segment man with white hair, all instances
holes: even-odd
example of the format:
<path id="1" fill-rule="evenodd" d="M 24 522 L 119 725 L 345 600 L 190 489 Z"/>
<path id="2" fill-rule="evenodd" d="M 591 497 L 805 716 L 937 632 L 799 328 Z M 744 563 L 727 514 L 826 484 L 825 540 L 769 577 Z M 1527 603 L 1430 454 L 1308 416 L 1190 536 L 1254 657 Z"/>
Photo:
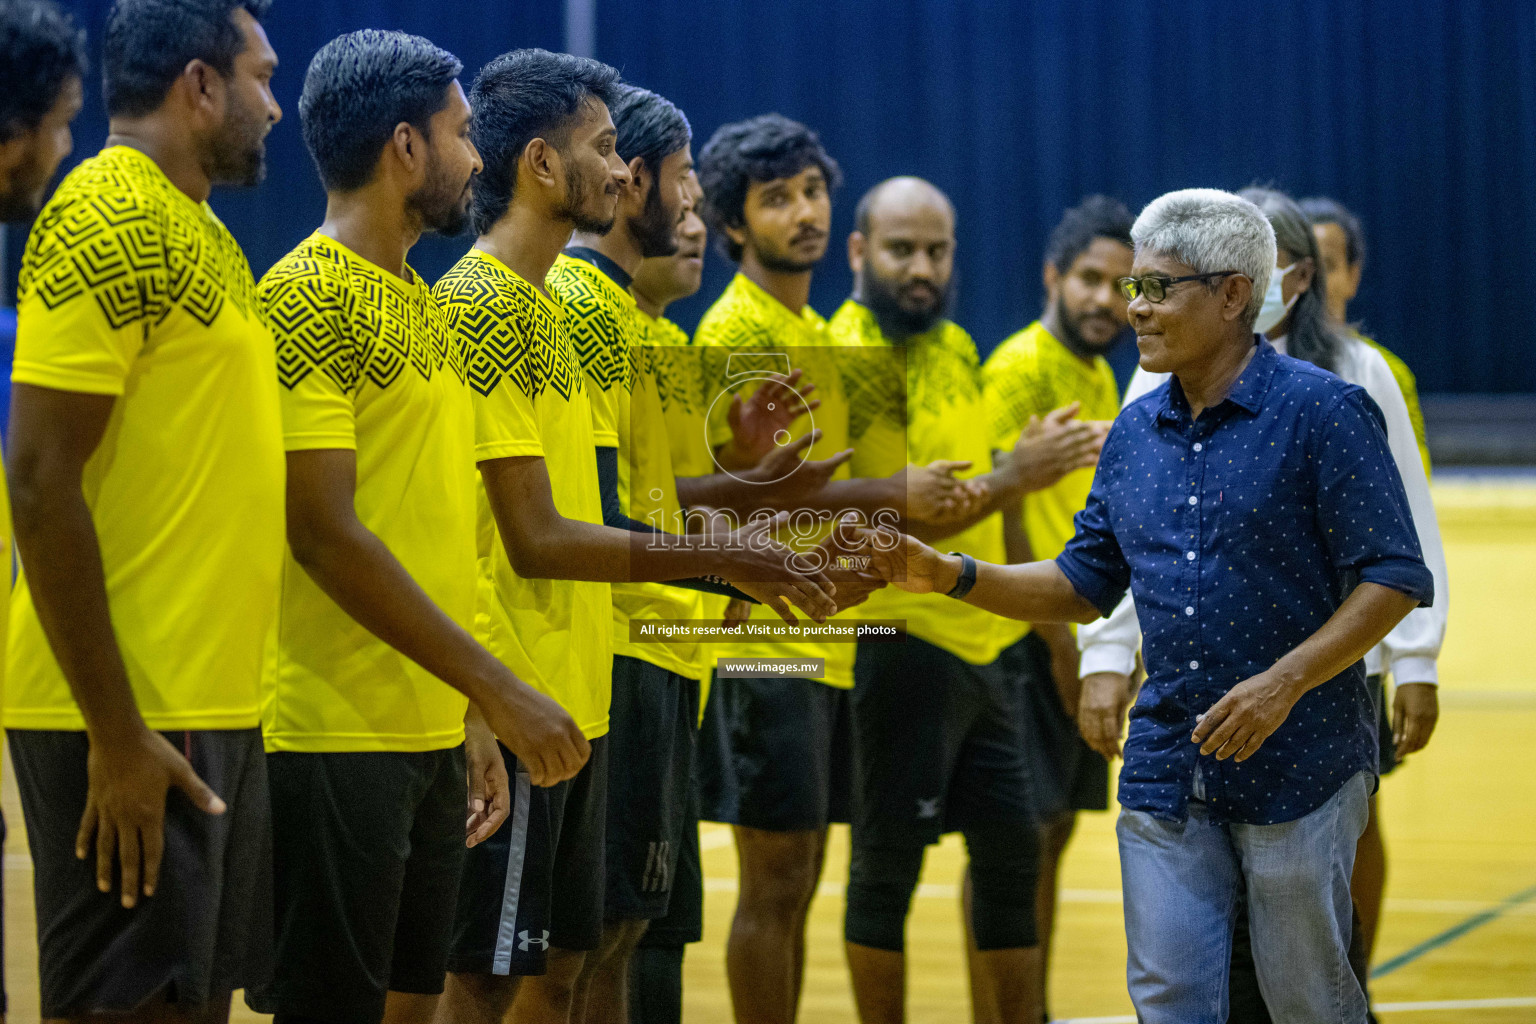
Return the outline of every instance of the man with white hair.
<path id="1" fill-rule="evenodd" d="M 1118 826 L 1132 998 L 1143 1024 L 1219 1024 L 1227 1018 L 1227 973 L 1233 917 L 1244 888 L 1261 990 L 1278 1024 L 1365 1021 L 1366 1001 L 1347 961 L 1351 868 L 1377 766 L 1374 710 L 1360 659 L 1411 610 L 1433 600 L 1433 577 L 1424 564 L 1404 489 L 1390 454 L 1380 410 L 1363 390 L 1307 363 L 1280 355 L 1252 330 L 1277 256 L 1274 232 L 1258 207 L 1231 193 L 1199 189 L 1170 193 L 1149 204 L 1133 226 L 1133 276 L 1120 279 L 1144 370 L 1173 374 L 1169 381 L 1125 408 L 1111 429 L 1075 536 L 1056 560 L 1001 566 L 938 553 L 910 537 L 875 559 L 877 568 L 902 589 L 942 592 L 997 613 L 1031 621 L 1087 621 L 1110 611 L 1129 588 L 1143 628 L 1147 672 L 1125 743 Z"/>

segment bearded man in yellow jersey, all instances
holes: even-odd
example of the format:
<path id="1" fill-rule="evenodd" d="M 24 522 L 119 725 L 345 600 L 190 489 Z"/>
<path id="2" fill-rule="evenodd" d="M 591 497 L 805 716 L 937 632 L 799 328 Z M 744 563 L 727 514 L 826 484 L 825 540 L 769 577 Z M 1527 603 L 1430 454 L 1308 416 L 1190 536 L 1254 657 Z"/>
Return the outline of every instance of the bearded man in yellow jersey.
<path id="1" fill-rule="evenodd" d="M 613 676 L 606 837 L 607 884 L 603 941 L 594 955 L 588 955 L 577 988 L 577 1015 L 591 1021 L 625 1020 L 628 958 L 649 920 L 666 914 L 690 787 L 698 702 L 697 639 L 655 639 L 639 635 L 645 623 L 666 619 L 700 620 L 699 589 L 722 590 L 721 583 L 698 580 L 678 585 L 677 574 L 657 575 L 644 569 L 660 555 L 676 555 L 680 547 L 713 552 L 719 566 L 708 571 L 787 618 L 792 604 L 819 621 L 834 611 L 831 580 L 820 573 L 799 573 L 790 567 L 792 553 L 771 540 L 776 523 L 768 516 L 734 534 L 750 538 L 744 551 L 711 535 L 680 538 L 684 525 L 652 349 L 645 345 L 645 326 L 627 286 L 644 257 L 676 251 L 675 227 L 690 206 L 691 131 L 681 110 L 654 93 L 627 85 L 617 88 L 611 109 L 618 157 L 627 162 L 628 174 L 619 184 L 616 214 L 605 230 L 579 225 L 571 246 L 557 258 L 545 281 L 571 318 L 571 335 L 592 400 L 595 452 L 605 525 L 630 530 L 632 569 L 613 590 Z M 671 578 L 670 586 L 645 581 Z"/>
<path id="2" fill-rule="evenodd" d="M 20 0 L 0 5 L 0 66 L 10 86 L 0 100 L 0 223 L 29 221 L 40 211 L 50 182 L 60 163 L 73 150 L 71 123 L 83 104 L 82 80 L 85 72 L 84 33 L 49 0 Z M 12 566 L 12 532 L 8 492 L 0 478 L 0 563 L 9 571 Z M 9 617 L 10 587 L 0 588 L 0 688 L 4 679 L 4 639 Z M 0 941 L 0 1022 L 4 1021 L 7 1004 L 3 975 L 3 945 Z M 3 902 L 0 898 L 0 939 L 3 935 Z M 0 815 L 0 845 L 7 829 Z"/>
<path id="3" fill-rule="evenodd" d="M 859 642 L 851 706 L 855 755 L 851 861 L 844 933 L 860 1018 L 869 1023 L 904 1019 L 904 924 L 926 847 L 953 830 L 966 835 L 973 888 L 969 917 L 976 938 L 973 1002 L 1002 1021 L 1032 1023 L 1040 1018 L 1034 916 L 1036 839 L 1020 715 L 1000 655 L 1025 629 L 1019 623 L 891 588 L 871 596 L 868 616 L 906 622 L 899 643 Z M 1097 429 L 1054 411 L 1047 419 L 1064 427 L 1044 449 L 1020 430 L 994 467 L 988 438 L 973 428 L 984 415 L 980 366 L 971 337 L 947 318 L 956 238 L 953 209 L 944 193 L 920 178 L 894 178 L 878 185 L 861 199 L 848 249 L 856 288 L 828 326 L 835 343 L 904 354 L 904 379 L 860 387 L 854 397 L 854 472 L 876 478 L 906 463 L 948 458 L 971 468 L 983 499 L 956 524 L 923 530 L 932 539 L 982 557 L 1004 553 L 1002 510 L 1015 508 L 1021 497 L 1094 460 L 1099 442 Z"/>
<path id="4" fill-rule="evenodd" d="M 463 346 L 406 255 L 423 230 L 456 233 L 464 224 L 480 159 L 469 137 L 470 109 L 457 79 L 460 61 L 421 37 L 370 29 L 337 37 L 310 63 L 299 105 L 306 142 L 327 191 L 326 221 L 263 277 L 259 296 L 275 335 L 287 464 L 288 559 L 274 653 L 268 663 L 262 713 L 273 796 L 278 962 L 274 981 L 247 993 L 252 1007 L 285 1020 L 429 1022 L 442 991 L 464 849 L 492 835 L 508 811 L 508 778 L 492 733 L 516 753 L 536 785 L 554 784 L 574 776 L 588 758 L 589 744 L 567 711 L 523 681 L 472 637 L 477 572 L 474 422 Z"/>
<path id="5" fill-rule="evenodd" d="M 1077 403 L 1083 419 L 1108 423 L 1119 413 L 1119 390 L 1105 355 L 1126 325 L 1126 304 L 1114 281 L 1130 273 L 1132 216 L 1121 203 L 1104 196 L 1090 196 L 1065 213 L 1047 241 L 1042 272 L 1047 302 L 1041 318 L 1002 342 L 982 366 L 993 446 L 1007 445 L 1030 420 L 1068 403 Z M 1072 628 L 1064 624 L 1037 624 L 1004 654 L 1004 663 L 1017 687 L 1029 753 L 1035 809 L 1041 820 L 1041 855 L 1036 908 L 1037 930 L 1041 942 L 1040 985 L 1045 998 L 1057 893 L 1057 869 L 1079 811 L 1108 809 L 1108 762 L 1083 741 L 1076 726 L 1078 695 L 1078 650 Z M 1005 518 L 1009 562 L 1056 557 L 1074 533 L 1073 517 L 1085 507 L 1094 472 L 1087 468 L 1071 473 L 1051 487 L 1025 496 L 1022 508 L 1011 508 Z"/>
<path id="6" fill-rule="evenodd" d="M 693 204 L 677 227 L 678 252 L 642 260 L 630 287 L 640 313 L 648 320 L 648 342 L 655 347 L 656 372 L 674 470 L 680 476 L 707 476 L 715 469 L 696 439 L 705 430 L 706 392 L 699 361 L 686 333 L 664 315 L 668 304 L 694 295 L 700 288 L 707 232 L 696 206 L 703 197 L 695 175 L 687 183 Z M 630 1024 L 682 1024 L 682 970 L 686 945 L 703 938 L 703 886 L 698 827 L 702 797 L 698 788 L 701 762 L 718 758 L 718 735 L 700 730 L 680 847 L 672 877 L 672 892 L 666 916 L 652 920 L 630 959 L 629 1016 Z M 700 709 L 708 709 L 714 647 L 701 643 L 688 673 L 700 681 Z M 749 606 L 739 601 L 732 617 L 726 614 L 732 599 L 723 595 L 701 594 L 702 618 L 744 617 Z M 712 720 L 701 713 L 701 721 L 719 723 L 718 714 Z"/>
<path id="7" fill-rule="evenodd" d="M 11 607 L 5 712 L 35 870 L 41 1009 L 45 1019 L 93 1020 L 125 1013 L 146 1021 L 226 1018 L 232 989 L 264 979 L 270 971 L 270 814 L 259 724 L 261 658 L 276 608 L 282 545 L 282 458 L 276 389 L 270 374 L 270 344 L 245 255 L 206 203 L 213 185 L 254 185 L 262 176 L 265 136 L 281 114 L 268 86 L 277 60 L 259 23 L 266 3 L 126 1 L 108 12 L 104 67 L 110 131 L 106 147 L 68 175 L 35 223 L 23 259 L 9 440 L 17 541 L 25 566 Z M 12 164 L 10 181 L 24 189 L 13 209 L 34 205 L 69 141 L 68 116 L 79 100 L 66 92 L 40 99 L 51 125 L 30 166 Z M 32 7 L 30 25 L 55 34 L 55 88 L 80 75 L 79 38 L 58 15 Z"/>

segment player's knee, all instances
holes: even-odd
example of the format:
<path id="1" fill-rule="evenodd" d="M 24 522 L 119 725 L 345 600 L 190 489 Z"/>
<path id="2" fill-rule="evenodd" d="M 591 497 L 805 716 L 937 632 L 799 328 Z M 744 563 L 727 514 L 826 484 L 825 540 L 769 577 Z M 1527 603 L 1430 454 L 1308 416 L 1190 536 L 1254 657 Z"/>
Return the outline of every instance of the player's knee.
<path id="1" fill-rule="evenodd" d="M 855 847 L 852 852 L 845 915 L 845 938 L 849 943 L 890 951 L 901 951 L 904 947 L 904 927 L 912 896 L 919 878 L 923 856 L 923 848 Z"/>
<path id="2" fill-rule="evenodd" d="M 808 907 L 819 881 L 819 860 L 814 849 L 806 849 L 787 844 L 766 856 L 754 857 L 742 880 L 741 903 L 760 911 L 778 916 L 801 913 Z"/>
<path id="3" fill-rule="evenodd" d="M 979 951 L 1027 948 L 1037 944 L 1035 900 L 1039 863 L 1038 839 L 1033 829 L 1024 828 L 998 828 L 965 832 L 970 862 L 972 897 L 971 909 L 972 927 Z"/>

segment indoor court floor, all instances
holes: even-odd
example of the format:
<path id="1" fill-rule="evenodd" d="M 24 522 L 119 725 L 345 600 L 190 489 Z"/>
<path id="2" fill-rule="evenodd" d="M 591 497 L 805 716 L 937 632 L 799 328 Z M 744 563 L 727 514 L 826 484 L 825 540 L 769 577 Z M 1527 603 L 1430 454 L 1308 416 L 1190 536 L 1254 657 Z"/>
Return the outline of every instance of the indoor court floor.
<path id="1" fill-rule="evenodd" d="M 1444 473 L 1437 474 L 1434 490 L 1450 566 L 1453 599 L 1448 638 L 1441 663 L 1443 713 L 1432 745 L 1384 781 L 1379 797 L 1390 860 L 1388 894 L 1378 944 L 1374 995 L 1382 1024 L 1507 1024 L 1536 1022 L 1536 770 L 1530 753 L 1536 733 L 1536 476 Z M 1084 815 L 1065 860 L 1051 990 L 1054 1015 L 1080 1023 L 1135 1022 L 1125 990 L 1119 876 L 1111 813 Z M 963 848 L 953 836 L 929 855 L 908 927 L 910 1021 L 916 1024 L 970 1020 L 957 907 Z M 728 828 L 703 826 L 707 939 L 689 950 L 685 983 L 687 1024 L 715 1024 L 732 1019 L 723 966 L 724 945 L 735 900 L 736 862 Z M 856 1020 L 841 948 L 842 886 L 847 864 L 847 830 L 835 830 L 820 896 L 813 906 L 801 1021 L 805 1024 L 850 1024 Z M 3 787 L 5 816 L 12 829 L 4 860 L 6 967 L 12 1024 L 37 1021 L 30 862 L 9 766 Z M 235 1021 L 259 1019 L 237 1003 Z"/>

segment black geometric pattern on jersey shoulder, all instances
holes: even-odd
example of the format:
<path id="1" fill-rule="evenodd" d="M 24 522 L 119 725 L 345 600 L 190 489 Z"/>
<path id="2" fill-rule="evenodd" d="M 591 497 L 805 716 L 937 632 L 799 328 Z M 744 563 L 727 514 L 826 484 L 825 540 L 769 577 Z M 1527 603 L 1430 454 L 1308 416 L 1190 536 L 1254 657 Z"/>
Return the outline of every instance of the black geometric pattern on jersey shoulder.
<path id="1" fill-rule="evenodd" d="M 988 362 L 985 375 L 988 392 L 989 413 L 992 419 L 994 436 L 1015 433 L 1023 429 L 1032 415 L 1041 416 L 1083 395 L 1079 394 L 1081 377 L 1066 359 L 1051 359 L 1044 349 L 1045 345 L 1055 343 L 1043 338 L 1024 338 L 1014 341 L 1006 341 Z"/>
<path id="2" fill-rule="evenodd" d="M 348 257 L 331 246 L 310 239 L 287 255 L 263 277 L 258 290 L 262 306 L 276 340 L 279 382 L 291 390 L 316 370 L 324 374 L 346 393 L 356 394 L 367 381 L 382 389 L 393 385 L 410 366 L 426 381 L 444 370 L 465 381 L 463 346 L 428 291 L 418 281 L 407 294 L 385 277 L 384 271 Z"/>
<path id="3" fill-rule="evenodd" d="M 973 342 L 961 329 L 945 321 L 936 331 L 911 340 L 907 347 L 908 404 L 914 409 L 929 414 L 940 414 L 949 406 L 978 402 L 983 394 L 979 359 Z"/>
<path id="4" fill-rule="evenodd" d="M 67 177 L 33 226 L 23 258 L 18 294 L 25 298 L 35 296 L 51 311 L 76 300 L 93 300 L 113 331 L 142 320 L 157 326 L 175 309 L 182 309 L 205 327 L 212 325 L 228 301 L 244 317 L 255 307 L 255 284 L 245 256 L 229 232 L 141 158 L 119 154 L 89 159 Z"/>
<path id="5" fill-rule="evenodd" d="M 676 325 L 662 317 L 648 323 L 648 343 L 662 405 L 665 411 L 679 410 L 690 415 L 703 409 L 704 376 L 702 368 L 703 351 L 690 345 L 686 334 Z"/>
<path id="6" fill-rule="evenodd" d="M 617 288 L 596 268 L 579 260 L 566 258 L 557 260 L 547 277 L 546 284 L 559 299 L 567 317 L 572 343 L 583 371 L 595 386 L 606 392 L 617 386 L 633 391 L 636 354 L 632 351 L 635 331 L 634 314 L 625 306 L 623 298 L 615 293 Z"/>
<path id="7" fill-rule="evenodd" d="M 435 284 L 433 292 L 449 323 L 466 346 L 467 381 L 481 396 L 488 396 L 506 379 L 531 400 L 535 400 L 546 390 L 552 390 L 565 401 L 582 388 L 581 371 L 563 315 L 553 312 L 530 283 L 480 259 L 463 259 Z"/>

